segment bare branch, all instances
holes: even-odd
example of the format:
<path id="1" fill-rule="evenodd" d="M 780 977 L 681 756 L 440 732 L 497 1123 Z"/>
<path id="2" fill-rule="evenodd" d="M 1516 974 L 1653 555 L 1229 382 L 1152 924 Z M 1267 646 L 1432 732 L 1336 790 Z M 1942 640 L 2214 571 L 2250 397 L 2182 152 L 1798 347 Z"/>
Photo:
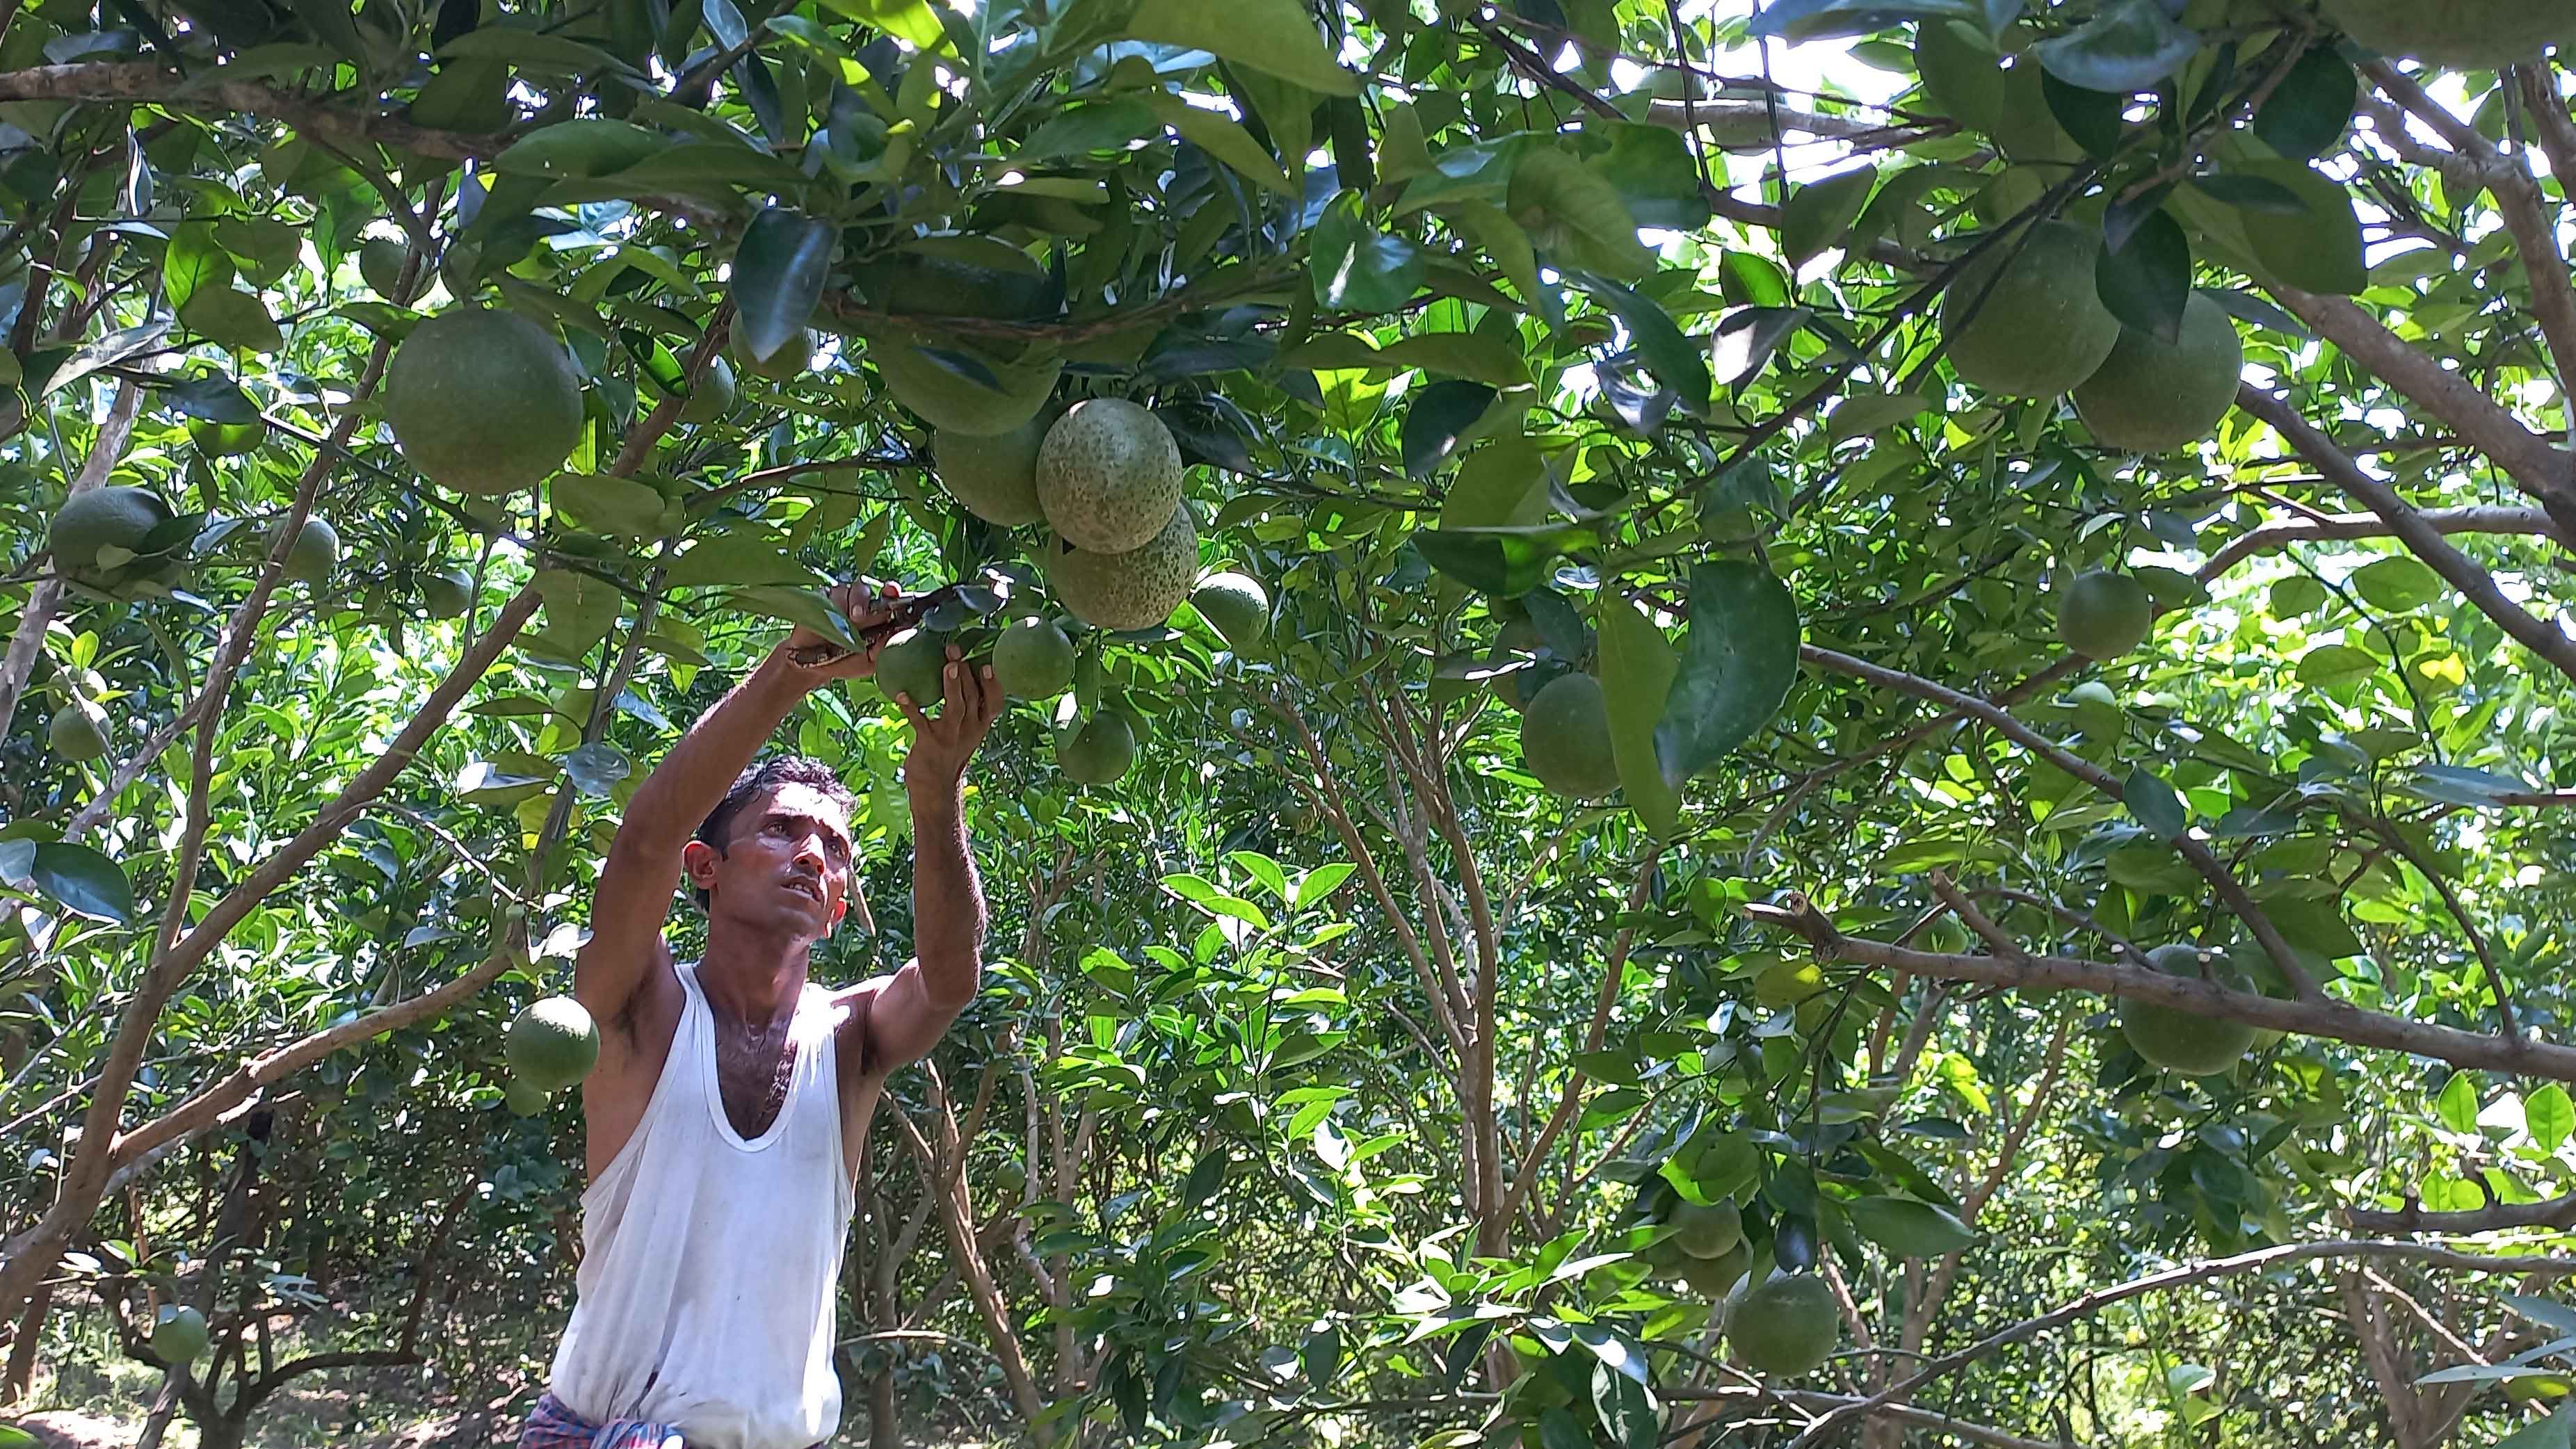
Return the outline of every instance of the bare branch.
<path id="1" fill-rule="evenodd" d="M 2344 1208 L 2341 1215 L 2346 1225 L 2356 1231 L 2379 1233 L 2420 1233 L 2468 1235 L 2535 1227 L 2562 1230 L 2576 1229 L 2576 1193 L 2532 1203 L 2514 1204 L 2492 1202 L 2481 1209 L 2427 1212 L 2411 1196 L 2405 1208 L 2397 1210 L 2355 1207 Z"/>
<path id="2" fill-rule="evenodd" d="M 2295 542 L 2360 539 L 2395 536 L 2395 527 L 2375 513 L 2323 515 L 2311 518 L 2268 522 L 2227 542 L 2194 573 L 2198 580 L 2207 584 L 2253 554 L 2281 549 Z M 2493 534 L 2542 536 L 2565 547 L 2576 548 L 2576 540 L 2539 509 L 2496 506 L 2418 510 L 2418 518 L 2440 535 Z"/>

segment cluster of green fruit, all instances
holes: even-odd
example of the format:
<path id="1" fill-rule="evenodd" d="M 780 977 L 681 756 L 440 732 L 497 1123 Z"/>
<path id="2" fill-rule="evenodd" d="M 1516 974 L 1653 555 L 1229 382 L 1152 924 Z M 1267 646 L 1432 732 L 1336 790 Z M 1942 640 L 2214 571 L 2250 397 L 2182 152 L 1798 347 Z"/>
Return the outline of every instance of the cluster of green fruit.
<path id="1" fill-rule="evenodd" d="M 583 1081 L 596 1065 L 601 1040 L 593 1018 L 579 1002 L 567 995 L 543 998 L 521 1011 L 511 1023 L 505 1035 L 505 1056 L 509 1077 L 504 1093 L 508 1109 L 520 1116 L 531 1116 L 543 1111 L 553 1093 Z"/>
<path id="2" fill-rule="evenodd" d="M 1828 1285 L 1815 1273 L 1774 1271 L 1758 1285 L 1748 1279 L 1755 1255 L 1744 1233 L 1741 1210 L 1730 1200 L 1701 1205 L 1675 1195 L 1663 1214 L 1664 1233 L 1645 1250 L 1644 1257 L 1662 1275 L 1675 1278 L 1718 1305 L 1728 1346 L 1745 1365 L 1764 1375 L 1791 1377 L 1809 1372 L 1828 1358 L 1841 1341 L 1842 1319 Z"/>

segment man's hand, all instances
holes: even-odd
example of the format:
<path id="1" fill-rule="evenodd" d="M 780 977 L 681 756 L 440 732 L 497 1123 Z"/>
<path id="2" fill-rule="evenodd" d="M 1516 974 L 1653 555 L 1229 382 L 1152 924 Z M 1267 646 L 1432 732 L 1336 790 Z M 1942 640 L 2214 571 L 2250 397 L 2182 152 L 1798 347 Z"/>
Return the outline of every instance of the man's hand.
<path id="1" fill-rule="evenodd" d="M 862 648 L 856 653 L 841 653 L 816 666 L 793 665 L 799 675 L 810 681 L 808 688 L 826 681 L 865 678 L 872 674 L 884 639 L 868 640 L 865 630 L 894 616 L 893 602 L 901 595 L 896 583 L 880 583 L 862 578 L 833 587 L 827 594 L 847 619 L 850 632 L 862 641 Z M 776 652 L 792 664 L 802 650 L 839 651 L 840 644 L 802 625 L 796 627 Z"/>
<path id="2" fill-rule="evenodd" d="M 919 702 L 897 693 L 895 701 L 914 728 L 915 738 L 904 767 L 907 786 L 930 787 L 953 793 L 967 765 L 996 718 L 1004 700 L 990 667 L 965 663 L 957 646 L 950 644 L 942 674 L 944 696 L 938 716 L 926 716 Z"/>

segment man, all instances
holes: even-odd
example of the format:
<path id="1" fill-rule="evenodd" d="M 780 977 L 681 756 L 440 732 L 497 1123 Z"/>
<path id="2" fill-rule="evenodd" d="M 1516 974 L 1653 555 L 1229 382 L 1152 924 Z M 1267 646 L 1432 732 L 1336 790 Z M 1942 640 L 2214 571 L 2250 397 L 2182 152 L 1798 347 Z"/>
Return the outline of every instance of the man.
<path id="1" fill-rule="evenodd" d="M 989 671 L 962 664 L 951 646 L 938 715 L 898 695 L 915 737 L 903 769 L 914 829 L 915 959 L 897 972 L 836 993 L 808 982 L 810 951 L 842 922 L 853 887 L 852 796 L 821 763 L 796 757 L 751 761 L 807 692 L 873 671 L 875 648 L 807 668 L 824 639 L 801 627 L 687 733 L 631 799 L 597 885 L 590 938 L 577 959 L 574 992 L 601 1028 L 599 1064 L 583 1086 L 588 1186 L 576 1306 L 521 1449 L 806 1449 L 833 1434 L 841 1401 L 831 1357 L 837 1279 L 869 1123 L 889 1072 L 924 1055 L 977 994 L 985 909 L 965 836 L 962 775 L 1001 703 Z M 662 936 L 675 885 L 684 877 L 708 916 L 703 959 L 677 963 Z M 889 616 L 863 583 L 834 593 L 858 632 Z"/>

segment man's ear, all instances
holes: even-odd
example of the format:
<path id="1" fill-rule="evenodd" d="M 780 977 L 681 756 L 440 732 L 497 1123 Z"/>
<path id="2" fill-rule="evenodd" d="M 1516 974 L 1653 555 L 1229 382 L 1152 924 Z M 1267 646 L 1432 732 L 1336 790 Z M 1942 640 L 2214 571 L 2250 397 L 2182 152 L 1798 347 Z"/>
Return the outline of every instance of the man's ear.
<path id="1" fill-rule="evenodd" d="M 700 840 L 692 839 L 683 846 L 683 864 L 684 876 L 690 886 L 699 890 L 710 890 L 714 882 L 716 864 L 721 855 L 711 846 Z"/>

